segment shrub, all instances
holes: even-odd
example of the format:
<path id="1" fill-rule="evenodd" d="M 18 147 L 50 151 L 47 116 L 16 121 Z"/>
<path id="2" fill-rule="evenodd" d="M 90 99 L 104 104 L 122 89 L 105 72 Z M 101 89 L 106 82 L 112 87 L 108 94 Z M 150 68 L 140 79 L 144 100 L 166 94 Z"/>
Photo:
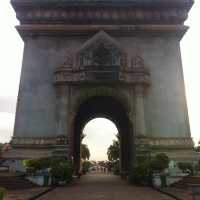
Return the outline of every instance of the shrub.
<path id="1" fill-rule="evenodd" d="M 39 170 L 43 170 L 49 168 L 51 169 L 51 173 L 53 181 L 56 185 L 59 181 L 66 181 L 68 182 L 72 180 L 73 168 L 71 163 L 64 158 L 38 158 L 40 159 L 36 159 L 28 160 L 24 161 L 25 166 L 31 168 L 32 168 L 36 171 Z"/>
<path id="2" fill-rule="evenodd" d="M 178 164 L 178 168 L 184 172 L 187 172 L 189 170 L 192 175 L 193 171 L 193 167 L 191 163 L 187 162 L 179 162 Z"/>
<path id="3" fill-rule="evenodd" d="M 158 154 L 151 160 L 151 169 L 154 171 L 162 171 L 167 168 L 168 168 L 170 160 L 168 156 L 166 154 L 162 153 Z"/>
<path id="4" fill-rule="evenodd" d="M 34 168 L 36 170 L 40 170 L 48 168 L 51 166 L 52 159 L 50 158 L 38 158 L 40 159 L 36 159 L 26 160 L 23 162 L 26 167 Z"/>
<path id="5" fill-rule="evenodd" d="M 0 200 L 3 200 L 4 196 L 6 192 L 6 189 L 4 188 L 0 188 Z"/>
<path id="6" fill-rule="evenodd" d="M 200 159 L 197 164 L 195 165 L 195 169 L 198 173 L 200 170 Z"/>
<path id="7" fill-rule="evenodd" d="M 131 170 L 129 176 L 129 181 L 131 184 L 142 185 L 151 185 L 152 181 L 152 172 L 150 162 L 149 160 L 146 160 L 138 162 L 138 164 L 134 165 Z"/>
<path id="8" fill-rule="evenodd" d="M 83 174 L 84 174 L 88 172 L 90 167 L 92 166 L 91 162 L 87 161 L 84 161 L 83 164 Z"/>
<path id="9" fill-rule="evenodd" d="M 113 174 L 116 175 L 120 175 L 120 165 L 119 161 L 117 161 L 113 163 Z"/>
<path id="10" fill-rule="evenodd" d="M 70 163 L 66 161 L 62 162 L 63 161 L 55 163 L 54 163 L 51 168 L 52 177 L 54 181 L 54 183 L 58 183 L 59 181 L 63 181 L 70 182 L 72 179 L 73 169 L 71 163 Z"/>
<path id="11" fill-rule="evenodd" d="M 137 164 L 134 165 L 131 170 L 129 176 L 129 181 L 131 184 L 142 185 L 152 185 L 152 179 L 153 171 L 161 171 L 167 168 L 168 168 L 169 162 L 170 161 L 167 155 L 163 154 L 157 154 L 154 158 L 148 159 L 143 158 L 143 159 L 138 160 Z"/>
<path id="12" fill-rule="evenodd" d="M 54 165 L 61 162 L 65 162 L 68 160 L 64 158 L 52 158 L 46 157 L 48 158 L 40 158 L 36 159 L 26 160 L 23 162 L 26 167 L 34 168 L 36 170 L 40 170 L 50 168 Z"/>

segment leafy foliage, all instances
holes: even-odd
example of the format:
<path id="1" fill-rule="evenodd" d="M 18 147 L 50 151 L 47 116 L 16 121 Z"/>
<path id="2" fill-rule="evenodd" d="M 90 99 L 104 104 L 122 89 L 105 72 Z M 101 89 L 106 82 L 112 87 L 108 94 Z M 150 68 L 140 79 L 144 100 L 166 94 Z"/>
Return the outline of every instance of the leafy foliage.
<path id="1" fill-rule="evenodd" d="M 3 200 L 4 198 L 5 192 L 6 194 L 6 189 L 1 187 L 0 188 L 0 200 Z"/>
<path id="2" fill-rule="evenodd" d="M 114 163 L 113 164 L 113 173 L 116 175 L 120 175 L 120 165 L 119 160 Z"/>
<path id="3" fill-rule="evenodd" d="M 195 151 L 200 153 L 200 140 L 198 143 L 198 146 L 194 147 L 194 149 Z"/>
<path id="4" fill-rule="evenodd" d="M 31 168 L 33 168 L 35 171 L 42 170 L 49 168 L 51 169 L 51 174 L 55 184 L 60 181 L 69 181 L 72 179 L 73 169 L 72 164 L 64 158 L 38 158 L 40 159 L 25 160 L 24 163 L 25 166 Z"/>
<path id="5" fill-rule="evenodd" d="M 129 178 L 129 182 L 132 184 L 141 185 L 152 185 L 152 176 L 154 171 L 162 171 L 167 168 L 168 168 L 169 162 L 170 161 L 167 155 L 162 153 L 163 154 L 157 154 L 155 157 L 147 159 L 140 160 L 134 165 L 133 166 L 130 172 Z"/>
<path id="6" fill-rule="evenodd" d="M 90 152 L 88 146 L 85 144 L 81 144 L 81 158 L 84 160 L 89 160 L 90 156 Z"/>
<path id="7" fill-rule="evenodd" d="M 119 141 L 114 140 L 112 145 L 110 145 L 107 152 L 108 160 L 112 162 L 115 161 L 119 160 L 120 154 L 120 148 Z"/>
<path id="8" fill-rule="evenodd" d="M 183 172 L 187 172 L 189 170 L 192 174 L 193 172 L 193 167 L 191 163 L 187 162 L 179 162 L 178 164 L 178 168 L 182 170 Z"/>
<path id="9" fill-rule="evenodd" d="M 166 154 L 162 153 L 158 154 L 151 160 L 151 166 L 152 170 L 162 171 L 163 170 L 167 168 L 168 168 L 170 160 L 168 156 Z"/>
<path id="10" fill-rule="evenodd" d="M 197 164 L 195 166 L 195 170 L 199 172 L 200 170 L 200 159 Z"/>
<path id="11" fill-rule="evenodd" d="M 92 165 L 92 163 L 88 161 L 84 161 L 83 164 L 83 174 L 87 173 L 89 170 L 89 169 Z"/>
<path id="12" fill-rule="evenodd" d="M 55 183 L 57 183 L 59 181 L 66 181 L 68 182 L 72 180 L 73 169 L 71 164 L 70 163 L 66 161 L 65 162 L 61 161 L 63 162 L 54 163 L 51 167 L 51 171 L 54 182 Z"/>
<path id="13" fill-rule="evenodd" d="M 109 168 L 112 168 L 112 170 L 115 175 L 119 175 L 120 173 L 120 167 L 119 163 L 120 153 L 120 148 L 119 135 L 115 136 L 117 137 L 117 140 L 113 140 L 113 144 L 109 146 L 108 151 L 107 149 L 107 154 L 109 162 L 109 166 L 110 164 Z"/>
<path id="14" fill-rule="evenodd" d="M 144 160 L 137 163 L 137 164 L 133 166 L 130 172 L 129 178 L 129 182 L 132 184 L 141 185 L 151 185 L 151 181 L 152 181 L 151 179 L 152 175 L 151 162 L 148 160 Z"/>
<path id="15" fill-rule="evenodd" d="M 42 170 L 47 168 L 51 168 L 49 167 L 51 166 L 53 162 L 56 162 L 51 158 L 37 158 L 39 159 L 24 160 L 24 162 L 23 162 L 26 167 L 34 168 L 37 172 L 37 170 Z"/>
<path id="16" fill-rule="evenodd" d="M 0 157 L 1 157 L 3 145 L 4 144 L 0 143 Z"/>

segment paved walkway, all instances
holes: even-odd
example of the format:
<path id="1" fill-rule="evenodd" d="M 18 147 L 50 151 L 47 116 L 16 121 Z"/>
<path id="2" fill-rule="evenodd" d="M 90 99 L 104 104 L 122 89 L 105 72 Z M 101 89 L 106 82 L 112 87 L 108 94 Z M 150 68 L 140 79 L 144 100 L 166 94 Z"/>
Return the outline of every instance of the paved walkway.
<path id="1" fill-rule="evenodd" d="M 40 200 L 172 200 L 172 198 L 155 191 L 150 188 L 146 187 L 140 187 L 130 186 L 127 182 L 122 180 L 118 177 L 111 175 L 107 175 L 98 173 L 100 174 L 89 174 L 83 177 L 76 183 L 72 186 L 68 187 L 61 187 L 57 188 L 51 192 L 40 198 Z"/>

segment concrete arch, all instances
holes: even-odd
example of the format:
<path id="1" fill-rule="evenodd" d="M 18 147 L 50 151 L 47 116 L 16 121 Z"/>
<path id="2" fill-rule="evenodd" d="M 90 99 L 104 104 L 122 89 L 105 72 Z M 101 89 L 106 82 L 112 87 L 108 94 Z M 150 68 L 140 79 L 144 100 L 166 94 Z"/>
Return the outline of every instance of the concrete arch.
<path id="1" fill-rule="evenodd" d="M 121 103 L 126 111 L 128 115 L 131 111 L 131 107 L 130 102 L 128 99 L 128 97 L 118 90 L 114 88 L 108 87 L 104 87 L 100 86 L 98 87 L 89 88 L 82 90 L 81 90 L 76 99 L 76 101 L 74 105 L 74 110 L 77 111 L 80 105 L 85 101 L 90 98 L 95 97 L 102 96 L 106 96 L 111 97 L 115 99 Z"/>
<path id="2" fill-rule="evenodd" d="M 75 168 L 78 172 L 80 161 L 80 152 L 81 136 L 83 128 L 87 123 L 89 121 L 94 118 L 99 117 L 105 117 L 113 122 L 116 126 L 118 130 L 120 137 L 120 167 L 122 175 L 126 175 L 130 169 L 131 163 L 131 158 L 133 158 L 133 154 L 132 156 L 134 144 L 133 139 L 133 126 L 131 122 L 128 117 L 127 112 L 123 105 L 116 99 L 110 96 L 97 95 L 91 96 L 86 99 L 88 100 L 83 101 L 79 106 L 74 118 L 73 123 L 73 153 Z"/>

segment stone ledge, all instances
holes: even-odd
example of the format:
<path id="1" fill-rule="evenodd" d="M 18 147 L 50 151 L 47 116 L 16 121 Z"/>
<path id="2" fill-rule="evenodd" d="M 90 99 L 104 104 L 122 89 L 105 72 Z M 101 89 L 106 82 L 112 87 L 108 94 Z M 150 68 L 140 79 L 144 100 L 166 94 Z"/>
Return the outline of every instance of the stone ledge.
<path id="1" fill-rule="evenodd" d="M 167 138 L 160 137 L 156 138 L 149 138 L 149 143 L 150 145 L 155 147 L 164 146 L 180 146 L 187 147 L 185 146 L 192 147 L 194 146 L 193 140 L 192 142 L 192 138 L 175 138 L 171 137 Z"/>
<path id="2" fill-rule="evenodd" d="M 178 138 L 168 137 L 170 138 L 164 137 L 139 137 L 137 138 L 136 139 L 136 146 L 140 147 L 145 147 L 149 148 L 149 151 L 154 150 L 152 151 L 161 150 L 167 150 L 171 151 L 176 150 L 192 150 L 194 146 L 194 144 L 192 138 Z"/>
<path id="3" fill-rule="evenodd" d="M 149 71 L 144 68 L 136 68 L 135 71 L 127 72 L 123 70 L 121 70 L 117 71 L 116 69 L 112 71 L 89 71 L 85 70 L 75 71 L 67 69 L 62 69 L 59 71 L 57 70 L 54 74 L 54 84 L 67 83 L 81 84 L 86 83 L 113 83 L 135 84 L 139 84 L 150 85 L 150 75 Z M 106 80 L 105 76 L 106 77 L 108 78 Z M 96 78 L 99 77 L 98 79 Z"/>
<path id="4" fill-rule="evenodd" d="M 70 10 L 69 8 L 63 9 L 44 9 L 38 8 L 40 9 L 34 9 L 17 13 L 17 17 L 22 24 L 118 24 L 116 25 L 125 24 L 182 24 L 186 20 L 188 16 L 187 14 L 187 10 L 181 9 L 182 10 L 174 9 L 170 9 L 162 10 L 158 9 L 154 10 L 144 10 L 132 8 L 132 7 L 124 9 L 124 8 L 112 9 L 107 7 L 103 9 L 99 10 L 90 8 L 84 9 L 78 9 L 73 6 Z"/>
<path id="5" fill-rule="evenodd" d="M 71 0 L 61 0 L 63 1 L 57 0 L 11 0 L 11 3 L 15 9 L 19 9 L 26 8 L 32 6 L 56 7 L 55 6 L 58 8 L 61 7 L 77 6 L 76 7 L 88 6 L 103 7 L 101 6 L 120 7 L 124 6 L 145 7 L 152 7 L 150 8 L 157 7 L 179 7 L 183 8 L 184 7 L 188 9 L 193 5 L 194 1 L 192 0 L 122 0 L 124 1 L 116 0 L 75 0 L 77 1 Z"/>
<path id="6" fill-rule="evenodd" d="M 137 137 L 136 140 L 136 145 L 139 141 L 139 143 L 145 143 L 151 146 L 152 147 L 176 147 L 180 146 L 181 147 L 193 147 L 194 145 L 192 138 L 187 138 L 165 137 Z M 29 145 L 36 146 L 52 146 L 61 145 L 65 145 L 68 143 L 59 143 L 58 139 L 60 139 L 60 137 L 13 137 L 11 143 L 11 145 L 17 146 L 15 145 L 22 146 L 31 146 Z"/>
<path id="7" fill-rule="evenodd" d="M 67 138 L 68 137 L 60 135 L 62 136 L 48 137 L 13 137 L 11 141 L 11 145 L 14 146 L 34 146 L 32 147 L 37 146 L 48 146 L 63 145 L 67 145 L 68 143 Z"/>
<path id="8" fill-rule="evenodd" d="M 96 33 L 102 30 L 113 36 L 137 36 L 141 37 L 149 35 L 148 36 L 148 37 L 159 36 L 163 35 L 170 36 L 175 36 L 180 38 L 181 39 L 188 29 L 188 27 L 183 25 L 54 25 L 28 24 L 26 25 L 20 25 L 16 26 L 16 28 L 21 36 L 22 38 L 28 36 L 32 37 L 33 36 L 68 36 L 78 36 L 83 35 L 91 36 Z"/>

